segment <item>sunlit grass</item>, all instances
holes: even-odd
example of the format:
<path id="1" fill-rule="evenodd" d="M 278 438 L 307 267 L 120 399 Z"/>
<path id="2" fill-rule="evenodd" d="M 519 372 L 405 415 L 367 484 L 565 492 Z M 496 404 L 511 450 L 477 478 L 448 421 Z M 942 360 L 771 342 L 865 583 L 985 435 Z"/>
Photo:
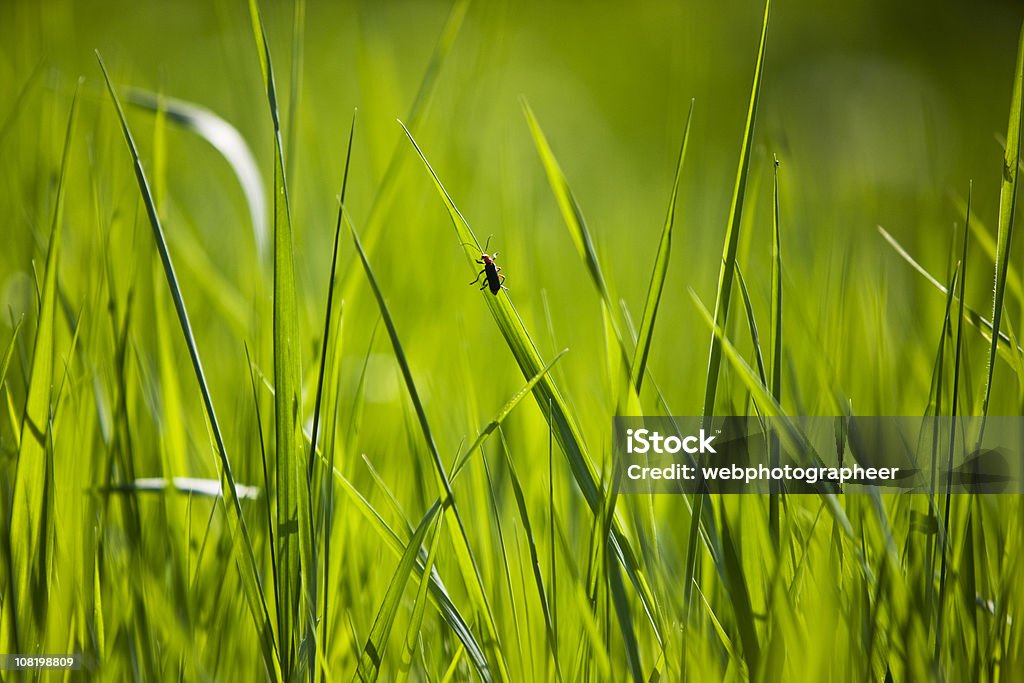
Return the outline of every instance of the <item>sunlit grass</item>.
<path id="1" fill-rule="evenodd" d="M 402 36 L 420 35 L 410 58 L 381 46 L 404 43 L 373 10 L 250 3 L 216 5 L 217 40 L 195 45 L 212 64 L 228 55 L 251 80 L 199 82 L 190 93 L 173 92 L 130 67 L 134 54 L 100 43 L 101 61 L 57 48 L 53 59 L 76 70 L 59 76 L 2 47 L 0 141 L 3 148 L 0 363 L 0 652 L 85 654 L 86 677 L 104 680 L 1015 680 L 1024 670 L 1019 577 L 1024 546 L 1021 499 L 1009 496 L 844 496 L 824 487 L 814 496 L 623 496 L 612 469 L 611 418 L 616 414 L 760 414 L 780 417 L 783 446 L 802 442 L 790 416 L 810 414 L 1021 414 L 1024 362 L 1018 335 L 1022 303 L 1015 225 L 1024 63 L 977 62 L 978 76 L 1010 96 L 1002 166 L 972 184 L 962 203 L 913 196 L 887 203 L 884 184 L 830 169 L 835 195 L 814 195 L 818 175 L 796 151 L 809 132 L 779 121 L 772 61 L 787 3 L 735 12 L 743 87 L 713 107 L 685 96 L 671 117 L 639 111 L 624 140 L 660 120 L 664 142 L 643 183 L 630 178 L 633 149 L 597 145 L 601 127 L 552 106 L 542 86 L 479 107 L 480 127 L 469 125 L 453 91 L 496 92 L 481 73 L 527 60 L 494 42 L 517 18 L 462 1 L 390 18 Z M 485 236 L 494 234 L 510 289 L 495 294 L 469 287 Z M 894 215 L 852 214 L 860 234 L 833 229 L 855 189 Z M 359 59 L 328 69 L 335 30 L 358 39 Z M 227 91 L 243 103 L 233 119 L 198 98 Z M 919 210 L 957 225 L 952 232 L 906 218 Z M 725 122 L 731 141 L 712 153 L 703 142 Z M 580 30 L 608 20 L 580 16 Z M 991 137 L 981 121 L 971 140 Z"/>

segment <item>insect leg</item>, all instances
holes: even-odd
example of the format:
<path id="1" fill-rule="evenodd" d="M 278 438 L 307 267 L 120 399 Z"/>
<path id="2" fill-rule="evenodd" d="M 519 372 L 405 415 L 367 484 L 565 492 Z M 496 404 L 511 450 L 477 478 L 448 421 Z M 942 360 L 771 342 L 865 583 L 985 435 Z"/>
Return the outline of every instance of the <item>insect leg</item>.
<path id="1" fill-rule="evenodd" d="M 481 270 L 478 274 L 477 278 L 469 284 L 474 284 L 479 281 L 481 277 L 485 272 L 485 270 Z"/>

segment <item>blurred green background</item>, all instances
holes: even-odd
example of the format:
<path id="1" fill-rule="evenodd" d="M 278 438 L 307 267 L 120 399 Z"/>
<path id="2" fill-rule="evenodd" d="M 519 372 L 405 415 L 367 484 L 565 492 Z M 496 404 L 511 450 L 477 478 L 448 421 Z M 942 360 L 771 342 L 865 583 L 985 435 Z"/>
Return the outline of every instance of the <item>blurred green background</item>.
<path id="1" fill-rule="evenodd" d="M 11 505 L 37 313 L 69 103 L 81 77 L 80 114 L 71 150 L 60 259 L 56 373 L 68 375 L 53 403 L 53 477 L 66 507 L 47 576 L 62 587 L 37 641 L 54 645 L 63 619 L 79 649 L 97 648 L 96 623 L 107 624 L 106 677 L 265 675 L 251 642 L 224 634 L 225 623 L 251 624 L 241 596 L 210 612 L 200 596 L 236 579 L 230 552 L 203 553 L 204 536 L 227 542 L 207 501 L 190 532 L 140 502 L 143 533 L 107 513 L 93 487 L 133 477 L 217 476 L 216 460 L 127 152 L 93 52 L 99 50 L 119 89 L 140 88 L 203 106 L 238 129 L 255 156 L 269 205 L 273 199 L 274 143 L 248 9 L 244 2 L 4 1 L 0 5 L 0 351 L 14 338 L 0 426 L 0 465 L 5 505 Z M 687 290 L 712 309 L 763 14 L 760 3 L 727 2 L 474 2 L 431 87 L 414 136 L 477 235 L 499 251 L 511 298 L 546 361 L 568 347 L 553 373 L 602 471 L 606 467 L 617 395 L 598 294 L 566 230 L 523 116 L 521 97 L 537 115 L 588 222 L 613 297 L 639 325 L 690 101 L 696 102 L 677 210 L 672 256 L 651 351 L 650 372 L 674 415 L 701 414 L 711 336 Z M 779 159 L 785 333 L 782 407 L 792 415 L 834 414 L 839 402 L 860 414 L 924 414 L 929 404 L 946 298 L 902 261 L 876 230 L 880 224 L 943 284 L 951 279 L 969 181 L 974 180 L 972 221 L 995 242 L 1004 143 L 1023 6 L 1016 2 L 917 2 L 781 0 L 773 6 L 738 257 L 763 334 L 769 327 L 773 155 Z M 276 75 L 293 219 L 303 381 L 302 420 L 312 419 L 337 203 L 351 116 L 359 109 L 346 209 L 364 238 L 446 464 L 525 382 L 474 287 L 444 206 L 396 120 L 408 120 L 452 5 L 446 2 L 322 2 L 261 4 Z M 238 481 L 263 482 L 246 347 L 272 383 L 271 256 L 259 253 L 247 201 L 226 158 L 199 137 L 172 124 L 161 134 L 151 111 L 130 106 L 127 116 L 154 187 Z M 345 309 L 331 345 L 337 357 L 338 467 L 392 524 L 408 513 L 414 527 L 433 498 L 428 462 L 400 374 L 352 242 L 342 233 L 338 291 Z M 821 554 L 806 561 L 849 591 L 875 591 L 876 658 L 853 665 L 814 659 L 805 675 L 843 678 L 903 665 L 903 675 L 969 672 L 930 652 L 936 615 L 908 608 L 933 578 L 908 559 L 915 516 L 922 504 L 887 501 L 875 520 L 867 502 L 850 504 L 864 564 L 854 568 L 840 562 L 843 544 L 815 525 L 816 503 L 804 500 L 787 510 L 794 548 L 818 533 Z M 513 666 L 513 679 L 556 675 L 536 662 L 546 657 L 528 556 L 501 560 L 518 515 L 495 444 L 493 468 L 461 483 L 491 605 L 505 616 L 499 635 L 528 651 Z M 377 545 L 359 513 L 344 505 L 334 515 L 337 638 L 325 656 L 333 671 L 351 675 L 397 559 Z M 593 520 L 564 468 L 556 484 L 564 529 L 548 534 L 547 427 L 542 410 L 528 398 L 503 427 L 535 518 L 537 542 L 567 586 L 586 582 L 567 566 L 585 548 Z M 1017 593 L 1006 583 L 1021 556 L 1019 500 L 954 505 L 952 527 L 988 572 L 976 595 L 1021 615 Z M 729 643 L 736 626 L 709 559 L 703 558 L 707 614 L 695 618 L 701 633 L 726 632 L 719 646 L 662 653 L 639 615 L 636 626 L 645 664 L 673 677 L 692 662 L 706 677 L 751 675 Z M 565 617 L 562 674 L 624 677 L 628 673 L 610 608 L 594 618 Z M 681 571 L 690 513 L 681 500 L 658 501 L 651 517 L 667 525 L 663 564 L 645 568 L 667 585 Z M 743 561 L 756 598 L 780 571 L 797 582 L 801 563 L 759 559 L 766 505 L 753 505 Z M 814 614 L 795 596 L 787 614 L 805 644 L 821 631 L 866 633 L 839 598 Z M 961 412 L 979 413 L 990 343 L 966 326 Z M 439 681 L 456 655 L 450 635 L 431 610 L 414 676 Z M 973 238 L 966 282 L 967 304 L 990 316 L 994 259 Z M 1021 376 L 1002 358 L 996 368 L 990 413 L 1016 415 L 1024 409 Z M 573 669 L 579 634 L 590 627 L 606 635 L 608 668 Z M 724 364 L 718 412 L 748 414 L 751 397 Z M 972 637 L 961 646 L 992 677 L 1007 673 L 995 662 L 1020 661 L 1020 642 L 991 656 Z M 728 332 L 752 366 L 753 350 L 735 291 Z M 170 553 L 191 565 L 191 594 L 160 564 Z M 168 367 L 178 374 L 182 421 L 168 420 Z M 1020 291 L 1006 300 L 1007 324 L 1020 325 Z M 262 394 L 264 435 L 272 446 L 272 400 Z M 896 588 L 877 578 L 877 560 L 905 579 Z M 646 412 L 663 412 L 649 383 L 640 398 Z M 554 602 L 570 613 L 582 609 L 567 587 Z M 133 572 L 145 589 L 118 583 L 115 568 Z M 734 501 L 721 504 L 719 524 L 739 515 Z M 892 528 L 905 552 L 895 559 L 886 543 Z M 777 646 L 767 619 L 761 619 L 766 650 Z M 467 664 L 455 662 L 456 679 L 471 675 Z M 183 424 L 185 433 L 168 437 L 166 424 Z"/>

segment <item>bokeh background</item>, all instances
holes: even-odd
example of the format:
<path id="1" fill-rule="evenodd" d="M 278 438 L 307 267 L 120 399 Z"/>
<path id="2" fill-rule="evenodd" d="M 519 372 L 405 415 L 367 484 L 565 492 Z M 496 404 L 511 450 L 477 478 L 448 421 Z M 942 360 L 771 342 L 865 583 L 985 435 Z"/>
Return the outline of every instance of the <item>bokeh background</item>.
<path id="1" fill-rule="evenodd" d="M 71 144 L 60 260 L 57 337 L 52 351 L 65 388 L 54 394 L 51 459 L 60 512 L 48 577 L 57 596 L 34 644 L 57 644 L 58 623 L 76 623 L 70 641 L 108 664 L 99 677 L 265 675 L 243 598 L 204 602 L 222 579 L 238 588 L 218 506 L 197 497 L 194 529 L 168 520 L 187 512 L 138 493 L 111 499 L 95 487 L 139 477 L 218 477 L 214 451 L 123 138 L 94 53 L 98 49 L 124 97 L 133 87 L 200 105 L 235 127 L 256 158 L 268 212 L 254 220 L 230 163 L 206 141 L 138 106 L 127 116 L 154 187 L 238 480 L 263 482 L 247 348 L 266 379 L 259 401 L 272 413 L 271 261 L 254 228 L 271 217 L 274 151 L 271 124 L 246 2 L 3 1 L 0 17 L 0 351 L 14 338 L 0 425 L 0 468 L 6 505 L 12 505 L 37 313 L 69 103 L 80 78 L 79 119 Z M 546 361 L 568 347 L 553 373 L 602 471 L 607 465 L 617 393 L 599 297 L 564 225 L 523 116 L 523 97 L 536 113 L 586 218 L 624 329 L 640 322 L 688 109 L 695 104 L 679 196 L 671 260 L 650 357 L 650 373 L 673 414 L 701 414 L 711 336 L 688 291 L 713 306 L 762 19 L 760 3 L 722 2 L 473 2 L 426 95 L 413 134 L 477 235 L 499 253 L 511 298 Z M 949 283 L 962 233 L 969 182 L 974 182 L 966 303 L 990 316 L 994 260 L 983 239 L 995 240 L 1004 145 L 1023 6 L 1016 2 L 778 1 L 772 9 L 738 258 L 759 324 L 769 329 L 773 158 L 778 157 L 784 295 L 783 408 L 792 415 L 834 414 L 840 404 L 859 414 L 919 415 L 936 408 L 932 388 L 946 302 L 879 234 L 882 225 L 939 281 Z M 346 205 L 389 305 L 441 452 L 448 463 L 525 382 L 475 287 L 444 205 L 395 119 L 408 119 L 452 7 L 449 2 L 320 2 L 261 2 L 278 88 L 294 233 L 305 423 L 311 422 L 339 190 L 351 117 L 359 109 Z M 833 594 L 814 615 L 795 587 L 786 613 L 795 641 L 874 628 L 872 657 L 856 665 L 810 656 L 807 670 L 786 668 L 789 678 L 867 674 L 956 672 L 953 649 L 932 657 L 941 607 L 915 612 L 917 596 L 939 582 L 910 559 L 915 528 L 930 549 L 939 523 L 922 502 L 849 503 L 858 541 L 835 541 L 810 499 L 786 511 L 793 547 L 821 544 L 809 560 L 762 558 L 765 505 L 746 503 L 744 574 L 766 602 L 778 569 L 796 584 L 808 565 L 848 590 L 871 594 L 866 618 Z M 415 525 L 436 494 L 408 395 L 352 242 L 342 233 L 337 291 L 345 310 L 332 335 L 339 468 L 396 529 L 406 516 Z M 514 679 L 549 676 L 529 555 L 508 556 L 523 533 L 498 444 L 457 492 L 508 653 Z M 536 542 L 564 586 L 587 585 L 583 565 L 593 519 L 564 464 L 548 496 L 548 428 L 542 409 L 528 398 L 502 426 L 535 519 Z M 351 675 L 398 558 L 378 543 L 360 513 L 345 502 L 334 512 L 334 636 L 325 657 L 333 672 Z M 709 557 L 699 570 L 708 612 L 665 609 L 679 633 L 691 621 L 712 643 L 662 652 L 633 604 L 644 669 L 680 675 L 688 662 L 708 677 L 751 675 L 735 640 L 736 616 Z M 1019 500 L 955 504 L 956 557 L 977 556 L 977 602 L 999 604 L 994 621 L 1021 610 L 1007 578 L 1020 563 Z M 563 676 L 628 674 L 614 611 L 604 604 L 592 620 L 566 615 L 560 641 Z M 430 607 L 412 676 L 427 680 L 475 675 Z M 650 508 L 666 538 L 659 563 L 645 568 L 667 587 L 680 572 L 688 537 L 689 505 L 679 498 Z M 973 610 L 964 607 L 975 630 L 959 646 L 976 668 L 998 677 L 1020 658 L 1019 635 L 983 645 Z M 965 325 L 961 412 L 980 412 L 990 343 Z M 998 359 L 990 413 L 1019 415 L 1024 406 L 1019 370 Z M 749 414 L 751 398 L 726 364 L 719 393 L 719 413 Z M 752 366 L 753 348 L 735 292 L 728 332 Z M 776 647 L 770 601 L 754 606 L 765 651 Z M 604 634 L 607 654 L 577 654 L 582 632 Z M 571 587 L 552 600 L 566 614 L 583 609 Z M 1019 326 L 1022 301 L 1011 285 L 1005 321 Z M 647 384 L 640 403 L 653 414 L 666 409 Z M 717 507 L 720 525 L 741 516 L 738 502 Z M 862 566 L 852 568 L 838 559 L 861 543 Z M 139 529 L 106 509 L 138 509 Z M 174 422 L 169 420 L 168 376 L 177 376 Z M 876 560 L 901 579 L 895 587 L 878 578 Z M 8 616 L 17 587 L 1 572 Z M 162 564 L 170 554 L 188 566 L 180 577 Z M 454 601 L 466 603 L 458 579 L 452 580 Z M 1011 248 L 1011 282 L 1022 249 Z M 384 668 L 399 667 L 395 645 Z"/>

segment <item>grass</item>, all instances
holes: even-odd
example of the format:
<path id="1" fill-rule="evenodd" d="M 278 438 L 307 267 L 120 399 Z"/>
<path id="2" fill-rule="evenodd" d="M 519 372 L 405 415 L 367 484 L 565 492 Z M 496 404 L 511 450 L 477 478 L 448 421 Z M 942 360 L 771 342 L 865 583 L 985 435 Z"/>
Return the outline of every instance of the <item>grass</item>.
<path id="1" fill-rule="evenodd" d="M 898 20 L 867 0 L 805 19 L 832 42 L 863 20 L 898 42 L 874 45 L 872 59 L 841 58 L 808 38 L 792 1 L 723 8 L 714 16 L 687 2 L 580 12 L 558 3 L 501 8 L 488 3 L 278 4 L 194 3 L 174 21 L 155 5 L 95 16 L 18 1 L 0 11 L 0 82 L 13 96 L 1 105 L 0 300 L 0 652 L 84 654 L 84 680 L 1015 680 L 1024 672 L 1022 499 L 1012 496 L 842 494 L 823 485 L 817 494 L 626 496 L 611 456 L 613 415 L 775 415 L 783 424 L 768 457 L 805 439 L 791 417 L 806 415 L 1022 415 L 1024 390 L 1017 207 L 1024 49 L 1019 11 L 977 29 L 950 69 L 941 36 L 906 37 Z M 882 83 L 894 122 L 922 109 L 937 113 L 924 164 L 911 168 L 920 149 L 887 139 L 887 119 L 866 105 L 843 132 L 865 146 L 869 159 L 832 153 L 827 121 L 871 89 L 849 72 L 851 60 Z M 493 294 L 467 286 L 490 234 L 510 289 Z M 960 31 L 963 15 L 923 4 L 911 10 Z M 810 119 L 800 112 L 812 93 L 823 105 Z M 952 440 L 934 445 L 938 463 L 952 456 Z M 947 86 L 957 97 L 927 99 Z"/>

